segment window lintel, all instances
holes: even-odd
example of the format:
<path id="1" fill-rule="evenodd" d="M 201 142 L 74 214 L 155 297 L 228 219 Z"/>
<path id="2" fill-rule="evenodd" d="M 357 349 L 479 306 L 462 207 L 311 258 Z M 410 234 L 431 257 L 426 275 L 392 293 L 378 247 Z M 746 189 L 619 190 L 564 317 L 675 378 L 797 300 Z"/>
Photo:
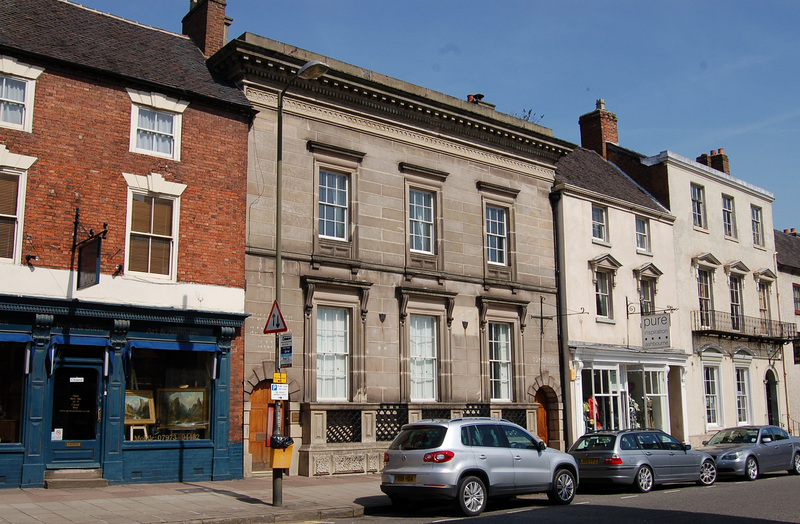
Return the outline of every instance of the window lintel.
<path id="1" fill-rule="evenodd" d="M 515 199 L 520 192 L 520 190 L 495 184 L 489 182 L 481 181 L 477 181 L 476 186 L 479 191 L 498 194 L 510 198 Z"/>
<path id="2" fill-rule="evenodd" d="M 366 155 L 366 153 L 353 150 L 342 147 L 309 140 L 307 143 L 307 150 L 313 153 L 322 153 L 343 158 L 360 163 Z"/>
<path id="3" fill-rule="evenodd" d="M 404 162 L 399 162 L 398 167 L 399 171 L 405 173 L 425 176 L 425 177 L 434 179 L 440 182 L 444 182 L 450 173 Z"/>

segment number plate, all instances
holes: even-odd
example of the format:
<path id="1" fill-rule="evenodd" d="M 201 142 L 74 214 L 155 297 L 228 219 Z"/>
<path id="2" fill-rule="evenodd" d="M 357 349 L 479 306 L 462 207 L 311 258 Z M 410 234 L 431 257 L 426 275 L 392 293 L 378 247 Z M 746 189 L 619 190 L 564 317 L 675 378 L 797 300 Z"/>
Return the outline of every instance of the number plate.
<path id="1" fill-rule="evenodd" d="M 415 482 L 415 475 L 405 474 L 407 475 L 394 475 L 393 483 L 411 483 Z"/>
<path id="2" fill-rule="evenodd" d="M 597 464 L 599 463 L 599 459 L 595 458 L 582 458 L 580 461 L 581 464 Z"/>

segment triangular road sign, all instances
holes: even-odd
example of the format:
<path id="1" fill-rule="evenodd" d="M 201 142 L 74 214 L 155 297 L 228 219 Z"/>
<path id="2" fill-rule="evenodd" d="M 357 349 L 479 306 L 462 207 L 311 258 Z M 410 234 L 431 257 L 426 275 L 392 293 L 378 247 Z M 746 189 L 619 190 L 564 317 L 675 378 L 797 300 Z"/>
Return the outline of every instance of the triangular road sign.
<path id="1" fill-rule="evenodd" d="M 264 334 L 268 334 L 288 331 L 288 329 L 276 300 L 273 304 L 267 323 L 264 329 Z"/>

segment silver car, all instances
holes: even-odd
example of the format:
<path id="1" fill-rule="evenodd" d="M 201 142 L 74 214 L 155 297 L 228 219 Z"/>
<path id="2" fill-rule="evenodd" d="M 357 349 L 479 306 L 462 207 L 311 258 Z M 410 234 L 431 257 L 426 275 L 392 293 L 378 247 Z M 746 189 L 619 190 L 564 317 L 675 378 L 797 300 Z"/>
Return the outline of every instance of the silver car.
<path id="1" fill-rule="evenodd" d="M 381 490 L 388 495 L 395 505 L 401 506 L 411 499 L 440 498 L 456 500 L 461 511 L 468 516 L 478 515 L 485 509 L 488 498 L 540 492 L 546 492 L 551 502 L 558 504 L 568 504 L 573 500 L 578 484 L 578 468 L 573 458 L 567 454 L 547 447 L 545 443 L 532 435 L 520 426 L 504 420 L 491 418 L 461 418 L 450 420 L 424 420 L 404 425 L 384 455 Z"/>
<path id="2" fill-rule="evenodd" d="M 607 431 L 583 435 L 570 449 L 569 453 L 578 461 L 581 478 L 585 483 L 608 482 L 625 485 L 631 485 L 640 492 L 649 492 L 654 485 L 670 482 L 696 482 L 701 485 L 710 485 L 715 482 L 717 469 L 712 457 L 708 454 L 691 450 L 689 445 L 685 445 L 673 437 L 659 430 L 630 429 L 618 431 Z"/>
<path id="3" fill-rule="evenodd" d="M 720 475 L 742 475 L 749 480 L 756 480 L 761 473 L 766 472 L 787 471 L 793 474 L 800 474 L 800 439 L 791 436 L 784 430 L 776 426 L 740 426 L 720 430 L 710 440 L 703 443 L 704 447 L 699 449 L 708 453 L 715 458 Z"/>

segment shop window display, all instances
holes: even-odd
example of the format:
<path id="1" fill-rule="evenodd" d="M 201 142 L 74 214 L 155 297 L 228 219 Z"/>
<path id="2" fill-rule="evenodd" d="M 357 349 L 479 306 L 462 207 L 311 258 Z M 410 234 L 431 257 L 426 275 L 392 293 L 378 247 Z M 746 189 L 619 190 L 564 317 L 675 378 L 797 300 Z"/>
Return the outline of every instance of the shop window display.
<path id="1" fill-rule="evenodd" d="M 126 440 L 189 440 L 210 438 L 210 423 L 209 416 L 212 398 L 212 370 L 216 355 L 210 352 L 198 351 L 163 351 L 147 349 L 133 349 L 131 376 L 128 380 L 126 395 Z"/>
<path id="2" fill-rule="evenodd" d="M 21 434 L 22 396 L 24 377 L 23 365 L 25 353 L 25 344 L 8 342 L 0 342 L 0 354 L 2 354 L 3 364 L 0 368 L 0 444 L 7 443 L 19 443 Z"/>

